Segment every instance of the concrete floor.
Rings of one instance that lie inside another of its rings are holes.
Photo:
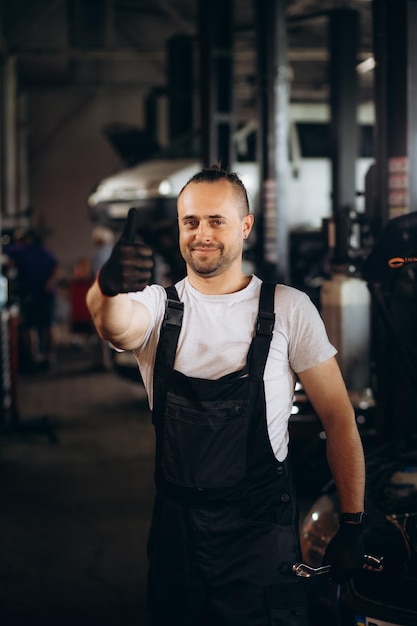
[[[146,577],[146,539],[153,495],[153,432],[144,391],[140,385],[121,380],[112,372],[93,372],[85,348],[69,348],[60,351],[58,363],[48,372],[19,377],[18,386],[18,407],[22,431],[0,437],[0,545],[0,625],[5,626],[84,626],[115,626],[146,625],[145,597]],[[46,432],[30,432],[45,415],[49,419],[56,442]]]
[[[0,436],[0,555],[0,626],[144,626],[148,624],[145,605],[146,581],[146,540],[152,507],[154,439],[145,393],[141,385],[120,378],[112,371],[93,371],[92,356],[87,344],[79,347],[67,346],[59,349],[57,363],[50,371],[18,376],[18,403],[20,431]],[[45,417],[52,431],[38,430]],[[304,494],[301,506],[308,507],[308,499]]]

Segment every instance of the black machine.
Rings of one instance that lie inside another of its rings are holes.
[[[304,560],[309,567],[314,568],[307,582],[311,601],[311,623],[315,626],[415,626],[417,622],[417,323],[417,211],[389,220],[361,268],[362,277],[366,280],[371,294],[373,326],[372,353],[377,411],[375,436],[364,441],[367,464],[366,508],[371,522],[365,530],[366,554],[383,558],[383,566],[363,569],[342,586],[332,582],[323,572],[320,567],[325,548],[338,527],[337,499],[333,483],[327,485],[305,518],[301,531]]]

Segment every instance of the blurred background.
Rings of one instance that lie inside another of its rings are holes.
[[[4,624],[145,624],[146,536],[152,504],[153,436],[149,412],[137,366],[130,354],[113,352],[95,336],[84,297],[133,205],[140,211],[139,235],[155,249],[155,281],[166,284],[185,275],[177,249],[176,196],[197,169],[218,161],[240,174],[247,188],[256,226],[244,248],[245,271],[303,289],[320,310],[348,387],[367,455],[371,487],[368,504],[381,524],[370,549],[385,552],[388,545],[396,547],[384,590],[395,610],[355,605],[357,595],[325,592],[316,624],[416,624],[411,600],[416,590],[416,365],[415,294],[417,159],[417,0],[87,0],[1,0],[0,5],[0,111],[1,357],[0,478],[2,495],[0,585],[0,619]],[[330,539],[332,524],[317,533],[310,513],[321,496],[332,494],[321,427],[302,389],[297,387],[290,424],[306,560],[325,549],[310,537]],[[392,583],[399,570],[411,584],[402,595]],[[332,520],[338,506],[331,498],[317,508]],[[372,598],[377,585],[372,580],[360,589],[362,597]],[[338,608],[328,617],[329,597]],[[385,467],[381,481],[372,473]]]

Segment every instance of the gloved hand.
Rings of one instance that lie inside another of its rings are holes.
[[[149,246],[135,241],[137,231],[138,215],[136,208],[131,208],[121,236],[114,246],[109,258],[102,267],[98,275],[98,283],[103,294],[112,298],[117,294],[143,290],[150,281],[153,264],[152,251]]]
[[[331,579],[339,583],[346,581],[354,572],[362,567],[364,559],[364,541],[363,537],[364,529],[362,525],[349,523],[342,523],[337,533],[331,540],[326,549],[323,559],[323,565],[331,565],[330,575]]]

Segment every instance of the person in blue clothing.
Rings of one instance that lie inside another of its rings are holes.
[[[48,368],[53,358],[54,346],[54,328],[57,286],[59,275],[59,266],[56,257],[44,246],[42,238],[33,228],[23,231],[17,231],[13,243],[3,246],[3,252],[14,265],[17,276],[17,295],[19,303],[21,316],[21,329],[25,346],[25,353],[24,358],[28,368],[41,367]]]
[[[288,451],[288,425],[293,401],[295,381],[299,378],[325,429],[328,461],[339,494],[340,528],[328,546],[324,558],[335,580],[342,581],[363,563],[364,456],[353,410],[331,345],[318,311],[305,293],[286,285],[265,283],[255,275],[246,275],[242,268],[243,242],[250,234],[255,218],[250,214],[246,189],[237,175],[214,165],[195,174],[178,196],[179,247],[186,264],[186,277],[169,288],[151,283],[152,250],[136,240],[136,210],[130,210],[125,229],[86,297],[98,334],[119,349],[134,351],[148,395],[156,437],[155,476],[156,495],[148,542],[148,600],[151,626],[307,626],[308,616],[304,582],[293,575],[290,566],[301,559],[298,529],[298,510]]]

